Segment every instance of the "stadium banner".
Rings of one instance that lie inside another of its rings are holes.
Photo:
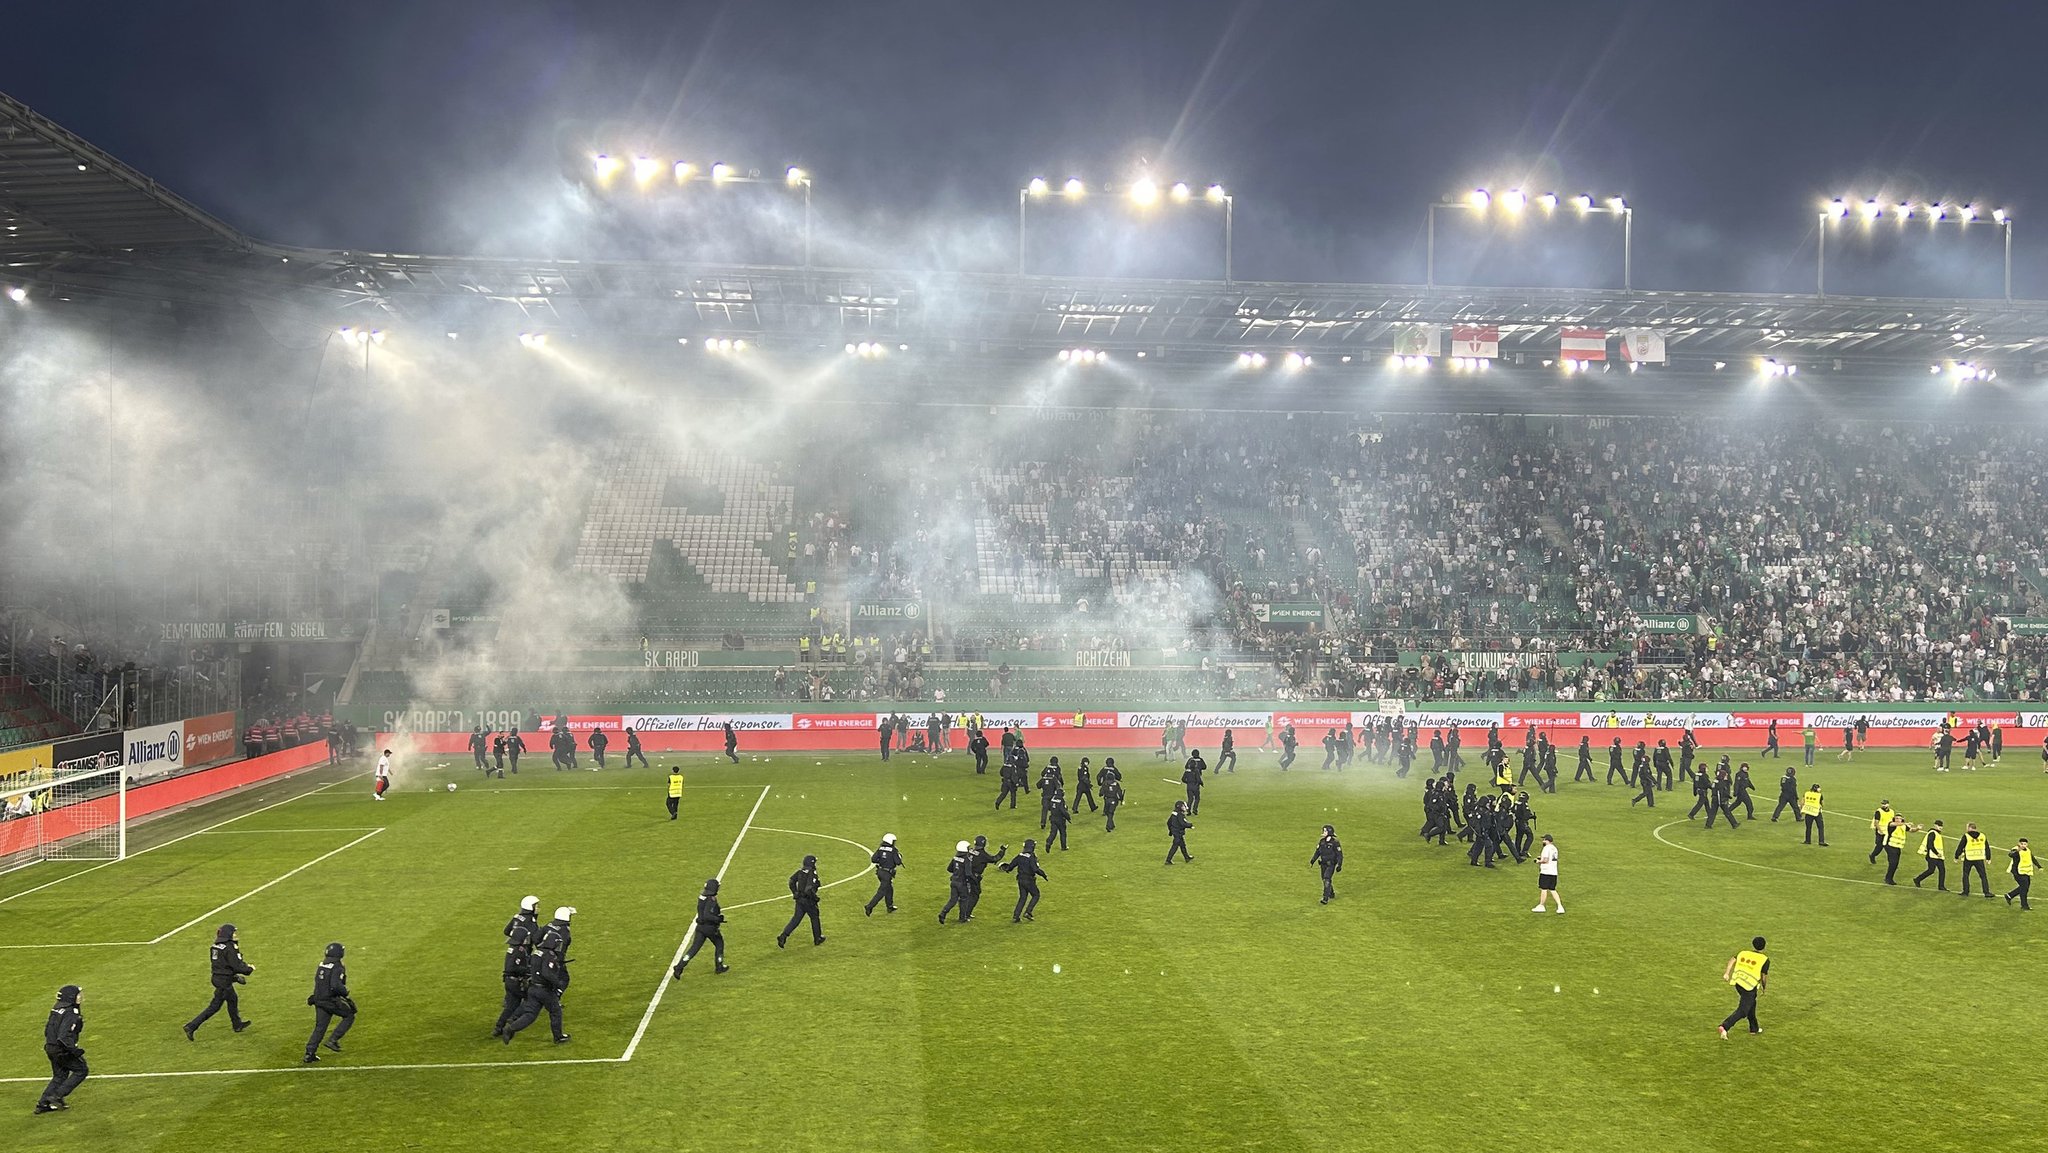
[[[2048,618],[2036,617],[2006,617],[2011,636],[2048,636]]]
[[[189,621],[159,622],[160,639],[167,642],[293,640],[341,641],[355,639],[353,626],[346,622],[322,620],[235,620],[231,621]]]
[[[182,724],[183,763],[186,768],[198,767],[239,756],[237,714],[230,711],[186,719]]]
[[[1666,335],[1653,329],[1634,328],[1623,330],[1617,334],[1619,352],[1622,360],[1631,364],[1667,364]]]
[[[1722,729],[1732,727],[1730,723],[1731,714],[1724,712],[1710,712],[1702,713],[1671,710],[1611,711],[1604,712],[1581,713],[1579,720],[1580,727],[1587,728],[1665,729],[1680,730],[1689,727],[1695,729]],[[1788,714],[1787,720],[1796,720],[1799,714]]]
[[[1378,703],[1378,711],[1383,716],[1399,716],[1405,714],[1405,703],[1399,698],[1379,698]]]
[[[1121,714],[1110,712],[1083,712],[1040,712],[1037,727],[1041,729],[1100,729],[1121,727]]]
[[[1752,728],[1766,732],[1774,721],[1781,727],[1781,740],[1785,739],[1783,729],[1802,727],[1805,722],[1804,713],[1774,713],[1737,712],[1727,714],[1726,728]]]
[[[1819,729],[1854,727],[1859,719],[1867,720],[1870,729],[1913,729],[1930,730],[1937,729],[1946,712],[1868,711],[1842,710],[1803,713],[1805,723]],[[1962,725],[1997,724],[2003,727],[2015,727],[2021,724],[2023,715],[2015,712],[1958,711]],[[2039,718],[2043,714],[2031,714]]]
[[[1673,614],[1643,613],[1638,615],[1641,625],[1641,631],[1649,633],[1665,633],[1694,634],[1703,631],[1697,614]]]
[[[61,770],[68,765],[76,768],[93,767],[79,762],[96,762],[98,767],[120,766],[123,749],[122,733],[117,730],[69,738],[55,743],[52,754],[55,766]]]
[[[124,732],[124,764],[131,769],[131,779],[142,776],[158,776],[180,770],[184,764],[184,725],[183,721],[131,730]]]
[[[530,733],[540,726],[532,724],[525,709],[505,707],[472,709],[428,709],[382,710],[364,719],[363,724],[382,732],[401,733],[468,732],[475,727],[482,727],[491,731],[518,730]]]
[[[619,718],[622,728],[631,728],[642,734],[656,732],[716,732],[722,735],[724,726],[729,723],[737,731],[789,731],[793,729],[793,714],[755,714],[722,713],[686,715],[671,714],[653,715],[626,715]]]
[[[991,650],[987,655],[987,663],[992,666],[1009,665],[1013,667],[1058,667],[1092,669],[1198,667],[1202,658],[1201,653],[1159,650],[1121,650]]]
[[[1192,730],[1210,730],[1256,728],[1263,729],[1270,719],[1276,719],[1274,714],[1262,711],[1163,711],[1159,712],[1120,712],[1114,715],[1116,726],[1123,729],[1158,730],[1169,724],[1183,725]],[[1090,714],[1089,725],[1097,724]]]
[[[792,721],[792,730],[800,732],[831,732],[856,731],[865,734],[873,734],[879,722],[877,713],[834,713],[830,714],[794,714]]]
[[[708,667],[757,667],[792,666],[797,663],[797,650],[744,650],[651,648],[645,652],[630,650],[584,652],[578,664],[594,667],[639,667],[661,670],[681,670]]]
[[[1347,711],[1276,710],[1271,714],[1273,726],[1277,729],[1291,724],[1298,728],[1334,728],[1353,724],[1357,714]]]
[[[1567,361],[1594,362],[1606,361],[1607,330],[1596,328],[1568,328],[1560,329],[1560,358]]]
[[[0,789],[10,788],[12,779],[38,769],[48,770],[53,764],[53,744],[46,743],[0,752]]]
[[[1394,327],[1391,353],[1396,356],[1407,356],[1440,357],[1443,328],[1435,324],[1408,324]]]
[[[1498,359],[1500,330],[1497,325],[1459,325],[1453,327],[1450,356],[1456,358]]]
[[[874,623],[891,621],[907,623],[922,622],[926,617],[925,607],[921,601],[856,602],[852,606],[851,618],[855,621]]]
[[[1418,707],[1409,709],[1405,714],[1405,719],[1423,729],[1450,728],[1484,730],[1494,724],[1502,723],[1506,714],[1496,711],[1444,711]],[[1354,714],[1362,720],[1377,714]]]
[[[1575,713],[1541,712],[1510,712],[1503,713],[1502,727],[1509,729],[1532,728],[1581,727],[1581,714]]]
[[[1325,609],[1319,602],[1259,602],[1252,606],[1254,618],[1263,623],[1304,627],[1312,625],[1319,626],[1325,623]]]

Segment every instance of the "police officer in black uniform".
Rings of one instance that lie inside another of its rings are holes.
[[[79,1004],[80,986],[67,984],[58,990],[55,1003],[46,1022],[44,1047],[52,1070],[52,1078],[43,1091],[34,1110],[38,1114],[68,1109],[67,1097],[90,1075],[84,1049],[79,1045],[84,1024]]]
[[[1018,885],[1018,898],[1013,914],[1013,924],[1023,920],[1031,920],[1041,895],[1036,881],[1047,876],[1039,865],[1036,857],[1034,840],[1027,838],[1020,853],[1000,866],[1004,872],[1015,872]]]
[[[903,860],[896,846],[896,837],[892,832],[883,836],[880,846],[871,854],[871,862],[878,880],[878,888],[864,908],[864,915],[871,916],[874,908],[881,903],[890,914],[897,910],[894,902],[893,881],[896,874],[903,866]]]
[[[304,1064],[318,1063],[320,1059],[316,1051],[323,1042],[333,1052],[341,1052],[340,1042],[352,1026],[357,1010],[347,985],[346,969],[342,961],[345,951],[342,943],[336,942],[326,946],[323,960],[316,969],[315,984],[306,1004],[316,1009],[315,1025],[306,1046]],[[334,1029],[329,1036],[330,1023]]]
[[[680,979],[684,969],[702,947],[708,942],[714,947],[714,974],[728,973],[730,967],[725,963],[724,944],[721,927],[725,919],[717,899],[720,882],[715,878],[707,880],[697,903],[694,921],[694,938],[685,954],[672,969],[672,979]]]
[[[183,1031],[189,1041],[194,1040],[197,1029],[225,1006],[229,1014],[233,1031],[239,1033],[252,1023],[240,1016],[236,985],[246,983],[246,977],[255,970],[239,953],[237,927],[229,922],[220,926],[210,950],[210,970],[213,998],[202,1012],[184,1025]]]
[[[1322,834],[1313,852],[1310,863],[1320,867],[1323,885],[1321,903],[1327,905],[1335,896],[1333,881],[1334,875],[1342,870],[1343,858],[1342,849],[1332,825],[1325,824]]]
[[[1000,845],[998,851],[992,855],[986,848],[986,835],[976,835],[967,864],[969,892],[963,911],[963,920],[971,917],[981,898],[985,871],[992,864],[998,863],[1008,855],[1007,843]]]
[[[1121,772],[1115,765],[1114,758],[1106,758],[1104,766],[1098,777],[1103,796],[1103,812],[1105,819],[1105,832],[1113,832],[1115,828],[1115,813],[1125,796],[1121,783]]]
[[[1000,790],[994,806],[997,810],[1001,809],[1004,799],[1008,798],[1012,811],[1016,808],[1018,797],[1022,784],[1022,770],[1011,750],[1005,748],[1002,762],[998,769]]]
[[[987,771],[989,744],[984,732],[979,726],[970,726],[968,748],[974,757],[976,774],[983,774]]]
[[[1094,784],[1089,757],[1083,756],[1078,766],[1076,783],[1077,791],[1072,807],[1074,812],[1078,812],[1081,802],[1085,799],[1092,813],[1098,809],[1094,793]]]
[[[1795,819],[1799,818],[1800,794],[1795,769],[1789,764],[1781,778],[1779,799],[1771,818],[1773,823],[1777,822],[1781,813],[1789,807],[1795,813]]]
[[[1049,852],[1056,838],[1060,848],[1064,852],[1068,849],[1068,829],[1070,817],[1063,793],[1055,789],[1052,793],[1048,812],[1049,818],[1049,828],[1046,847]]]
[[[789,877],[788,887],[793,899],[793,915],[777,939],[778,948],[785,948],[787,939],[806,918],[810,921],[815,945],[822,945],[827,939],[822,933],[819,917],[821,883],[817,871],[817,858],[806,854],[799,869]]]
[[[1687,815],[1688,820],[1694,819],[1703,811],[1707,812],[1711,822],[1714,806],[1712,798],[1713,782],[1705,772],[1695,773],[1692,781],[1695,803]]]
[[[740,762],[736,752],[738,741],[737,733],[733,725],[729,721],[723,723],[723,733],[724,753],[731,763],[736,764]]]
[[[1207,767],[1199,748],[1193,750],[1184,764],[1184,771],[1181,779],[1186,789],[1187,796],[1186,807],[1188,816],[1192,817],[1198,815],[1201,794],[1204,782],[1203,777]]]
[[[509,1045],[517,1034],[535,1022],[543,1010],[547,1012],[554,1042],[559,1045],[572,1039],[563,1029],[561,998],[569,986],[568,953],[571,944],[570,919],[576,910],[571,906],[557,908],[554,918],[543,928],[531,965],[525,995],[518,1013],[506,1026],[501,1035],[504,1044]]]
[[[1234,774],[1236,761],[1235,743],[1233,731],[1227,728],[1223,731],[1221,748],[1215,770],[1220,773],[1226,770]]]
[[[526,997],[528,982],[532,973],[533,949],[539,940],[540,926],[537,916],[538,896],[528,895],[522,899],[520,907],[504,928],[506,947],[501,976],[504,991],[501,1013],[492,1030],[492,1037],[502,1037],[506,1025],[519,1011]]]
[[[972,896],[969,866],[973,850],[969,842],[964,840],[957,843],[955,853],[947,864],[949,879],[949,898],[938,915],[938,923],[945,924],[947,915],[957,907],[962,910],[960,918],[962,922],[971,919],[967,912]]]
[[[1185,801],[1176,801],[1172,812],[1166,822],[1166,826],[1171,838],[1168,852],[1164,863],[1170,866],[1173,862],[1174,853],[1179,852],[1185,861],[1192,862],[1192,857],[1186,847],[1184,838],[1186,830],[1192,827],[1192,821],[1188,818]]]

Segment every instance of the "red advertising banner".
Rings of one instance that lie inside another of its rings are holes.
[[[189,719],[184,722],[183,737],[183,765],[188,768],[202,766],[237,756],[241,752],[237,743],[236,713],[230,711]]]

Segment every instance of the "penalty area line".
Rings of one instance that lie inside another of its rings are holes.
[[[624,1063],[631,1060],[649,1027],[671,981],[671,975],[675,965],[680,964],[696,934],[696,924],[693,918],[668,967],[658,979],[657,987],[622,1056],[616,1060]],[[764,785],[714,877],[722,881],[747,833],[753,826],[754,819],[772,789],[772,785]]]
[[[755,826],[756,831],[814,837],[838,841],[858,848],[865,854],[872,856],[873,850],[867,846],[847,838],[809,831],[778,828],[763,826]],[[822,885],[820,891],[862,879],[874,872],[871,864],[857,873]],[[743,902],[722,908],[727,912],[778,902],[786,898],[772,897]]]

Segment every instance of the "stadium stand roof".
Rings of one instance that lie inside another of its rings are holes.
[[[0,94],[0,258],[13,277],[67,292],[296,304],[343,324],[372,313],[381,322],[670,337],[740,337],[801,347],[878,339],[993,353],[1035,353],[1072,345],[1134,352],[1280,350],[1372,356],[1388,352],[1396,326],[1420,322],[1498,324],[1503,357],[1554,355],[1560,327],[1655,328],[1664,334],[1673,361],[1776,357],[1897,368],[1954,359],[2048,375],[2048,301],[1927,300],[1803,295],[1098,279],[995,274],[408,255],[297,248],[255,241],[14,99]]]

